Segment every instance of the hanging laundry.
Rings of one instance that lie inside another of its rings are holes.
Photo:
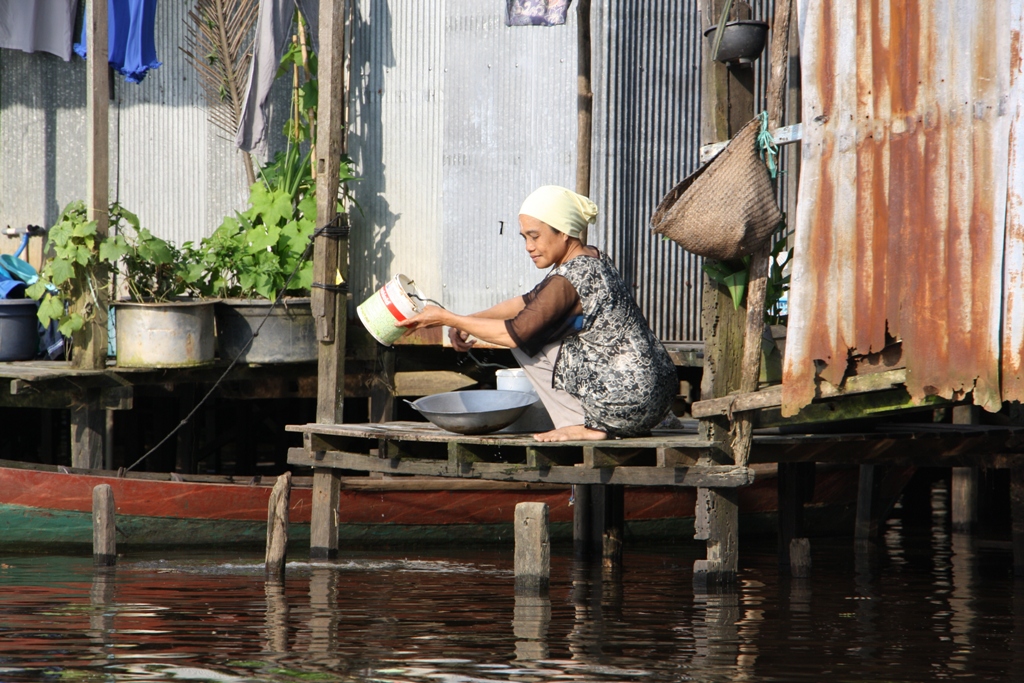
[[[267,124],[266,103],[280,63],[290,39],[295,9],[299,8],[306,21],[313,51],[317,52],[319,1],[315,0],[260,0],[253,50],[253,56],[236,139],[236,146],[265,159],[268,155],[266,134]]]
[[[112,68],[125,76],[126,81],[140,84],[148,71],[162,65],[157,59],[155,44],[155,32],[156,0],[108,0],[108,61]],[[74,51],[81,57],[86,58],[86,28],[88,22],[83,20],[80,41],[74,44]]]
[[[506,26],[552,26],[565,24],[570,0],[507,0],[506,13]]]
[[[0,48],[9,48],[31,53],[40,51],[51,53],[67,61],[71,60],[73,30],[78,0],[0,0]]]

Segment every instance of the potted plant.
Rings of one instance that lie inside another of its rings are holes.
[[[126,286],[129,298],[113,305],[119,319],[116,328],[116,349],[118,365],[129,367],[171,367],[199,365],[213,361],[214,342],[213,301],[182,300],[181,296],[188,289],[182,252],[142,227],[137,216],[115,203],[109,207],[111,234],[102,238],[97,235],[95,221],[88,221],[85,203],[76,201],[69,204],[49,232],[48,246],[50,251],[37,280],[25,293],[39,301],[38,319],[46,327],[55,319],[61,334],[68,337],[103,311],[97,293],[100,280],[119,272]],[[79,292],[88,299],[81,313],[70,308],[70,303]]]
[[[202,296],[217,298],[216,315],[221,357],[252,363],[304,362],[317,360],[318,349],[309,296],[313,278],[313,260],[306,251],[317,224],[315,190],[316,184],[311,163],[316,115],[315,57],[293,45],[282,58],[280,74],[292,69],[297,84],[300,67],[306,74],[306,83],[293,89],[293,117],[285,124],[286,150],[276,154],[273,162],[259,170],[259,177],[251,187],[248,209],[225,219],[215,232],[196,246],[185,244],[185,260],[191,263],[186,277],[190,286]],[[341,186],[354,178],[350,160],[344,159],[340,171]],[[345,211],[342,201],[338,201],[338,213]],[[259,336],[252,336],[259,327]]]

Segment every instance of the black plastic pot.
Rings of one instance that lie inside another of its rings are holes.
[[[759,57],[764,49],[769,26],[766,22],[743,20],[745,21],[733,21],[726,24],[716,60],[723,63],[731,63],[741,64],[750,63]],[[703,35],[708,38],[713,49],[717,26],[712,26],[704,31]]]

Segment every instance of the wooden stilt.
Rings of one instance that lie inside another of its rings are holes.
[[[514,518],[515,536],[514,568],[515,578],[515,593],[542,594],[547,592],[550,574],[550,548],[548,522],[548,507],[547,503],[523,502],[516,505]]]
[[[695,515],[695,539],[707,541],[707,559],[695,561],[693,581],[695,588],[734,583],[738,567],[738,497],[736,489],[720,489],[698,488]]]
[[[592,514],[591,493],[592,485],[574,485],[573,528],[573,541],[574,557],[581,559],[589,557],[592,551],[591,542]]]
[[[971,533],[977,524],[978,495],[980,475],[977,467],[953,467],[952,472],[950,496],[952,529],[956,533]],[[972,405],[960,405],[953,408],[952,423],[957,424],[977,424],[980,420],[980,407]]]
[[[1011,469],[1010,497],[1012,520],[1012,536],[1014,571],[1015,576],[1024,578],[1024,466],[1019,465]]]
[[[179,430],[176,439],[176,450],[175,471],[184,474],[194,473],[195,467],[194,458],[195,426],[193,421],[189,421]],[[195,405],[195,384],[187,383],[177,387],[178,408],[177,412],[179,422],[189,414]]]
[[[115,505],[111,486],[107,484],[100,484],[93,488],[93,553],[94,563],[98,566],[113,566],[116,562],[116,534]]]
[[[798,578],[807,578],[810,574],[811,564],[810,543],[808,538],[793,538],[790,543],[789,548],[789,569],[792,576]]]
[[[624,487],[620,485],[604,485],[604,527],[601,540],[602,554],[602,564],[607,568],[618,568],[622,566],[624,533]]]
[[[859,541],[867,540],[876,536],[879,530],[879,516],[878,512],[880,491],[881,467],[870,464],[859,465],[860,478],[858,492],[855,528],[855,539]]]
[[[265,561],[265,571],[267,575],[276,576],[283,576],[286,564],[286,555],[289,533],[289,512],[291,477],[291,472],[286,472],[278,477],[270,497],[268,505],[268,519]]]
[[[87,404],[70,409],[71,425],[71,456],[72,466],[77,468],[102,469],[104,452],[103,437],[106,427],[106,411],[91,401],[92,395],[90,390]]]
[[[314,468],[314,474],[311,507],[310,560],[330,560],[337,558],[338,548],[338,511],[340,500],[340,474],[337,470],[329,468]]]
[[[815,474],[814,463],[779,463],[777,477],[779,521],[778,535],[779,543],[778,547],[780,568],[783,572],[789,572],[791,563],[791,546],[794,539],[803,539],[803,507],[813,494],[814,474]]]

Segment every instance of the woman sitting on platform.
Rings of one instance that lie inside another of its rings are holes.
[[[596,218],[599,209],[589,199],[561,186],[543,186],[528,196],[520,209],[519,220],[526,251],[538,269],[554,266],[545,279],[531,291],[472,315],[461,316],[432,305],[401,324],[411,329],[447,325],[453,347],[458,351],[469,351],[477,339],[509,347],[536,389],[556,428],[534,436],[539,441],[600,440],[613,436],[637,436],[649,433],[668,413],[678,387],[675,367],[664,348],[650,328],[622,278],[606,255],[580,241],[580,235]]]

